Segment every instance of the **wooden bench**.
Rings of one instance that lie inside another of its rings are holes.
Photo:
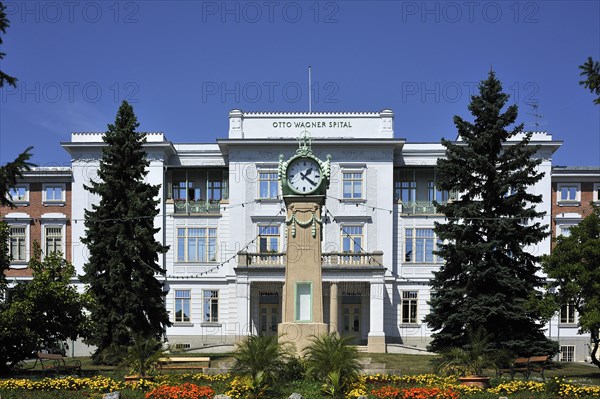
[[[38,352],[36,355],[36,363],[39,361],[41,365],[43,376],[47,372],[53,372],[57,374],[74,374],[81,375],[81,362],[78,360],[73,360],[65,357],[60,354],[53,354]]]
[[[509,368],[499,368],[497,374],[499,378],[503,374],[510,374],[512,380],[517,373],[522,373],[528,380],[532,372],[538,372],[545,380],[544,370],[548,369],[550,365],[547,354],[543,356],[534,356],[527,358],[523,357],[515,358]]]
[[[530,368],[529,374],[531,375],[532,372],[536,372],[540,374],[543,380],[545,380],[544,371],[550,368],[551,364],[547,355],[542,356],[533,356],[529,358],[529,370]]]
[[[203,370],[209,368],[210,362],[210,357],[165,357],[159,359],[159,364],[161,369],[173,369],[177,370],[194,369],[201,369]]]

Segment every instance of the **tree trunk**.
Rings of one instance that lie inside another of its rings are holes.
[[[595,365],[600,368],[600,361],[597,357],[596,355],[597,355],[600,343],[600,340],[598,336],[598,331],[597,327],[592,329],[591,337],[593,348],[591,354],[591,362]]]

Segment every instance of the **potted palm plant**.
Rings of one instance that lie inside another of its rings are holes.
[[[124,363],[129,367],[131,375],[125,377],[126,382],[129,381],[134,381],[142,379],[150,379],[154,378],[149,375],[158,369],[159,362],[160,358],[164,356],[164,351],[162,347],[162,343],[156,338],[147,338],[137,334],[133,336],[132,345],[128,348],[127,353],[124,359]]]
[[[495,368],[495,363],[489,353],[485,350],[487,340],[485,334],[479,329],[476,333],[468,332],[470,343],[462,347],[455,347],[441,353],[436,366],[436,372],[446,375],[457,375],[460,382],[464,385],[476,386],[484,388],[490,387],[490,377],[484,375],[484,369]]]

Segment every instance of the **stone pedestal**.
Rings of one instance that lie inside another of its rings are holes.
[[[368,339],[367,351],[371,353],[386,353],[386,348],[387,350],[385,339],[385,335],[376,335],[369,332]]]
[[[324,323],[287,323],[286,322],[278,324],[278,333],[280,337],[280,341],[285,343],[288,342],[294,345],[298,354],[301,355],[306,347],[311,344],[311,337],[317,336],[321,336],[328,333],[328,324]]]

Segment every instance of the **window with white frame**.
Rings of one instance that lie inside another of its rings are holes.
[[[219,321],[218,315],[219,303],[219,290],[203,290],[203,322],[211,323]]]
[[[558,184],[557,189],[557,197],[559,202],[576,202],[580,201],[580,184]]]
[[[22,184],[20,185],[16,185],[16,186],[9,189],[9,197],[11,201],[16,203],[23,202],[28,202],[29,200],[29,186],[26,184]]]
[[[177,262],[215,262],[217,254],[217,229],[207,227],[199,228],[197,227],[193,228],[190,227],[186,228],[177,228]]]
[[[363,199],[363,178],[364,174],[362,170],[361,171],[357,171],[344,170],[342,173],[342,190],[343,188],[342,197],[344,199]]]
[[[560,322],[564,324],[575,324],[575,308],[574,304],[570,303],[569,304],[565,304],[561,305],[560,316]]]
[[[407,263],[439,263],[444,260],[440,257],[433,254],[440,241],[437,239],[433,229],[431,228],[405,228],[405,252],[404,261]]]
[[[43,201],[52,203],[61,202],[65,201],[65,184],[43,184]]]
[[[364,242],[363,231],[364,229],[362,225],[344,225],[341,230],[342,252],[347,253],[351,253],[364,252]]]
[[[573,362],[575,357],[575,346],[573,345],[561,345],[560,348],[560,361],[563,362]]]
[[[558,235],[560,236],[569,237],[571,234],[571,229],[577,225],[571,224],[560,224],[562,225],[558,225]]]
[[[175,313],[174,322],[190,322],[191,318],[191,290],[175,290]]]
[[[596,202],[600,202],[600,183],[595,183],[593,187],[593,201]]]
[[[48,255],[51,253],[63,253],[63,230],[62,226],[44,226],[44,239],[45,243],[44,248],[44,255]]]
[[[259,253],[273,253],[280,252],[280,226],[259,226]]]
[[[418,322],[417,315],[417,309],[418,291],[403,291],[401,301],[401,324],[415,324]]]
[[[277,170],[271,169],[258,169],[258,199],[274,199],[278,198],[279,188],[279,183]]]
[[[19,262],[23,262],[27,261],[27,230],[26,226],[10,226],[9,229],[9,253],[13,261]]]

